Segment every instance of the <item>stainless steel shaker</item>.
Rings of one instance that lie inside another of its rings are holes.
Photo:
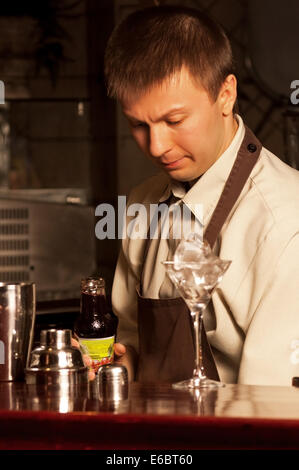
[[[0,282],[0,381],[16,381],[24,379],[24,371],[28,363],[33,340],[36,309],[36,304],[35,283],[4,283]]]
[[[57,386],[62,390],[67,391],[73,387],[88,383],[88,369],[84,364],[82,355],[79,349],[72,346],[71,342],[72,334],[71,330],[67,329],[63,330],[50,329],[48,330],[42,330],[40,336],[40,347],[35,348],[31,354],[29,364],[26,370],[26,383],[30,384],[52,386]]]

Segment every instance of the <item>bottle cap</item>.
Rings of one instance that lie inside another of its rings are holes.
[[[89,277],[81,280],[81,292],[92,295],[105,295],[105,281],[103,278],[99,277]]]

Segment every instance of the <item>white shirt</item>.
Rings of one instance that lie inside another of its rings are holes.
[[[232,262],[221,283],[213,295],[204,317],[207,336],[212,348],[221,381],[228,383],[279,385],[291,385],[291,378],[299,373],[299,172],[291,168],[263,147],[260,157],[222,229],[216,247],[217,253],[221,258]],[[168,256],[167,246],[163,240],[156,244],[143,267],[146,240],[125,238],[122,244],[113,284],[112,301],[114,312],[119,318],[118,342],[134,346],[138,352],[137,309],[136,287],[140,282],[141,274],[144,278],[143,293],[145,297],[159,298],[161,284],[164,280],[165,270],[156,260]],[[236,135],[228,148],[220,157],[191,188],[187,193],[179,182],[171,182],[167,175],[160,174],[147,180],[132,191],[128,203],[138,202],[148,207],[150,203],[158,203],[168,198],[171,192],[182,200],[192,211],[195,204],[201,203],[203,207],[203,222],[206,227],[216,206],[245,134],[243,120],[238,116],[239,126]],[[169,283],[169,297],[173,296],[173,289]],[[163,297],[168,296],[164,288]]]

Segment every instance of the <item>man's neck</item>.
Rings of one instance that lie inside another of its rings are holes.
[[[225,129],[225,137],[222,150],[219,155],[218,158],[222,157],[221,156],[227,149],[231,144],[237,132],[239,125],[238,121],[235,115],[234,114],[231,116],[231,120],[227,123],[227,125]],[[202,175],[198,177],[187,182],[185,182],[186,186],[190,188],[200,179]]]
[[[221,154],[218,156],[220,157],[230,145],[232,142],[237,132],[239,125],[235,114],[232,114],[228,120],[225,126],[225,137]]]

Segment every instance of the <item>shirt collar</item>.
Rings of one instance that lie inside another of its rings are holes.
[[[181,182],[169,179],[169,182],[158,202],[164,202],[172,196],[176,198],[182,199],[185,204],[194,212],[192,208],[193,204],[202,204],[203,218],[203,222],[205,226],[211,214],[219,199],[226,181],[228,177],[245,134],[245,127],[242,118],[238,115],[236,115],[238,126],[237,132],[229,146],[210,168],[193,184],[189,190]]]

